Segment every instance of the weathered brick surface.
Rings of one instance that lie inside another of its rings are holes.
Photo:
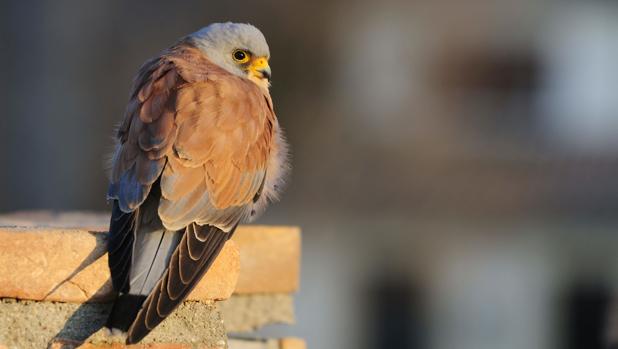
[[[141,344],[131,345],[113,344],[101,345],[87,344],[83,345],[78,349],[209,349],[214,348],[209,346],[194,346],[187,344],[172,344],[159,343],[155,344],[147,344],[139,345]],[[218,348],[223,348],[222,346]],[[66,349],[65,347],[61,349]]]
[[[220,310],[225,321],[225,327],[228,332],[235,333],[246,333],[251,332],[268,325],[275,324],[295,324],[294,302],[293,297],[289,294],[255,293],[257,294],[236,294],[226,300],[217,303]]]
[[[294,323],[292,295],[260,294],[251,295],[234,295],[229,299],[222,302],[185,302],[181,305],[143,340],[143,344],[160,343],[207,343],[214,346],[225,342],[225,332],[246,333],[271,324]],[[85,304],[38,301],[18,301],[10,299],[0,300],[0,345],[4,345],[11,349],[43,349],[49,341],[55,338],[68,342],[79,343],[83,341],[96,344],[121,343],[125,339],[121,336],[109,336],[107,332],[101,328],[105,322],[111,306],[109,303],[83,303]]]
[[[50,345],[48,349],[71,349],[75,348],[84,349],[221,349],[225,347],[223,345],[219,346],[194,345],[188,344],[180,344],[158,343],[127,345],[117,343],[111,344],[93,344],[87,343],[80,346],[67,341],[58,341]]]
[[[252,340],[230,339],[229,342],[229,349],[306,349],[306,345],[304,341],[300,339],[290,337],[277,340],[278,339],[258,340]]]
[[[294,227],[250,226],[240,226],[233,239],[238,245],[241,252],[241,270],[235,293],[243,294],[252,293],[289,293],[297,291],[299,286],[301,242],[300,228]]]
[[[106,239],[104,233],[107,228],[108,216],[104,214],[70,212],[58,214],[42,212],[24,212],[8,215],[0,215],[0,296],[24,299],[75,302],[107,300],[111,295],[111,286],[105,252]],[[235,287],[235,292],[240,294],[259,293],[288,293],[296,291],[299,285],[300,251],[300,229],[293,227],[249,226],[240,226],[231,242],[227,244],[220,256],[189,298],[193,300],[217,299],[228,299]]]
[[[306,349],[306,345],[304,340],[297,338],[289,337],[291,338],[283,338],[279,340],[228,340],[229,349]],[[222,343],[220,346],[214,346],[183,344],[175,344],[157,343],[130,345],[125,345],[117,343],[113,344],[93,344],[87,343],[79,346],[79,349],[221,349],[225,347]],[[76,348],[76,343],[68,341],[57,341],[50,346],[49,349],[65,349]],[[0,349],[4,349],[1,345]]]
[[[45,300],[70,302],[101,301],[111,298],[112,292],[107,262],[105,233],[91,232],[79,229],[0,227],[0,297],[36,300]],[[235,242],[229,241],[220,255],[202,281],[188,298],[198,300],[228,299],[235,287],[239,272],[239,253]]]
[[[280,349],[306,349],[306,345],[305,341],[299,338],[295,338],[291,337],[289,338],[284,338],[279,341],[280,345],[279,344]]]
[[[58,214],[41,211],[0,216],[0,297],[78,303],[86,301],[103,301],[110,298],[111,291],[106,253],[106,233],[108,218],[107,214],[70,212]],[[238,297],[276,293],[283,297],[298,289],[301,245],[299,228],[291,227],[241,226],[208,273],[188,299],[204,301],[228,299],[237,284]],[[119,344],[86,344],[79,347],[87,349],[120,349],[124,348],[179,349],[189,348],[208,349],[223,348],[226,341],[220,340],[214,345],[152,343],[130,346]],[[301,349],[305,349],[304,341],[287,337],[281,340],[251,341],[230,341],[230,348]],[[80,306],[78,304],[38,302],[29,302],[34,305]],[[67,342],[55,344],[49,347],[68,349],[76,346]],[[0,340],[0,349],[14,349],[6,340]],[[34,337],[46,337],[35,329]],[[81,306],[103,306],[106,304],[86,304]],[[166,322],[158,328],[165,332]],[[31,323],[43,323],[34,319]],[[251,307],[242,307],[244,312]],[[214,304],[209,302],[193,304]]]
[[[5,300],[0,300],[0,343],[12,349],[36,349],[45,348],[50,341],[60,339],[64,341],[76,343],[84,342],[101,344],[116,343],[121,343],[126,339],[122,336],[109,336],[106,330],[102,328],[105,324],[111,303],[71,303]],[[202,343],[214,346],[220,343],[225,343],[226,337],[224,323],[221,313],[214,302],[184,302],[168,317],[142,340],[142,344],[161,343]]]

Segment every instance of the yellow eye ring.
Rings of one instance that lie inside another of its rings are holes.
[[[239,50],[235,50],[232,54],[233,59],[237,62],[240,63],[245,63],[249,61],[250,59],[250,55],[247,51],[238,49]]]

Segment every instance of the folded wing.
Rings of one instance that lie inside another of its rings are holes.
[[[142,293],[147,278],[159,278],[129,329],[128,343],[138,341],[167,316],[189,293],[207,270],[239,222],[249,215],[266,179],[270,152],[275,140],[276,121],[268,94],[250,81],[228,73],[212,63],[197,49],[186,43],[181,43],[144,65],[137,78],[125,118],[118,131],[118,145],[113,160],[109,197],[115,201],[115,219],[110,230],[110,245],[116,252],[110,255],[110,264],[115,287],[119,292],[136,292],[134,285],[126,289],[127,279],[140,280]],[[167,232],[179,232],[183,237],[169,240],[178,246],[172,249],[165,245],[166,251],[146,251],[133,243],[161,246],[147,241],[153,231],[162,236]],[[140,216],[155,214],[161,230],[153,229],[151,223],[148,231],[140,230]],[[142,205],[148,198],[148,202],[158,201],[157,205]],[[167,268],[152,267],[164,262]]]

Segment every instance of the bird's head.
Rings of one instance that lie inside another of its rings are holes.
[[[247,78],[266,89],[270,86],[271,70],[268,63],[270,56],[269,48],[263,34],[255,27],[249,24],[228,23],[214,23],[188,36],[193,43],[205,53],[211,61],[233,74]]]

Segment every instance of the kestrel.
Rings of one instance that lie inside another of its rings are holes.
[[[173,311],[184,300],[208,269],[240,222],[248,221],[261,212],[269,201],[276,199],[286,167],[287,147],[274,112],[269,90],[271,73],[268,63],[270,56],[269,48],[262,33],[251,24],[217,23],[208,26],[183,38],[156,57],[149,60],[141,67],[134,83],[125,116],[117,132],[117,146],[113,157],[108,197],[113,206],[109,232],[108,254],[113,286],[118,295],[106,326],[114,331],[128,332],[126,343],[137,343]]]

